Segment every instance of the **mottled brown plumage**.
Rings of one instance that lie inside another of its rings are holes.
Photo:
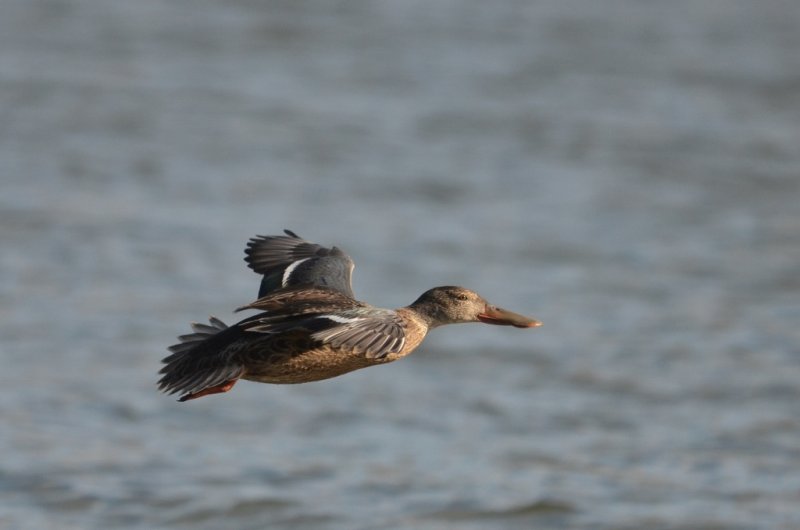
[[[179,337],[181,342],[169,348],[172,354],[165,357],[158,388],[169,393],[182,392],[181,401],[230,390],[238,379],[277,384],[297,384],[331,378],[354,370],[395,361],[411,353],[422,341],[430,329],[447,323],[478,322],[519,327],[537,327],[538,321],[493,306],[471,290],[453,286],[437,287],[426,292],[409,306],[395,310],[383,309],[355,300],[350,294],[350,275],[352,260],[337,248],[329,249],[304,241],[289,231],[286,236],[262,236],[252,240],[248,248],[248,257],[259,256],[257,272],[264,274],[259,299],[238,310],[257,310],[261,312],[228,327],[213,316],[208,324],[192,323],[193,333]]]

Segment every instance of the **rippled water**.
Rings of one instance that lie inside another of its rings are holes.
[[[800,11],[795,1],[403,2],[133,2],[9,0],[0,19],[0,240],[0,529],[176,528],[428,529],[539,528],[800,529],[800,43]],[[499,305],[538,317],[546,324],[536,331],[459,325],[436,331],[415,354],[401,362],[313,384],[286,387],[241,383],[230,393],[183,404],[155,392],[156,370],[168,344],[210,313],[232,321],[231,310],[256,296],[258,280],[241,261],[246,238],[286,228],[321,243],[340,245],[356,259],[355,290],[362,299],[387,307],[407,304],[431,285],[463,283]]]

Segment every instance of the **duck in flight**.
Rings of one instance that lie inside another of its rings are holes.
[[[408,306],[392,310],[375,307],[355,299],[350,282],[354,263],[350,257],[337,247],[327,248],[305,240],[285,229],[285,235],[254,237],[248,242],[245,260],[252,270],[263,276],[258,300],[236,310],[256,310],[260,312],[231,326],[212,316],[208,324],[192,323],[193,333],[178,337],[181,342],[168,348],[171,354],[164,358],[158,388],[168,394],[181,393],[180,402],[212,394],[227,392],[241,379],[272,384],[295,384],[327,379],[358,369],[391,362],[406,356],[419,346],[429,330],[445,324],[474,322],[528,328],[541,326],[539,321],[492,305],[476,293],[463,287],[447,286],[431,288]]]

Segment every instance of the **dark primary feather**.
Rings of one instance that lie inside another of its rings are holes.
[[[293,232],[285,230],[286,236],[257,236],[250,239],[247,245],[245,261],[253,271],[264,276],[259,291],[259,297],[280,289],[304,284],[331,288],[354,298],[351,282],[351,277],[354,264],[351,258],[337,247],[328,248],[302,239]]]

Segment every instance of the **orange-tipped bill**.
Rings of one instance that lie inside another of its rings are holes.
[[[478,320],[487,324],[500,325],[508,325],[520,328],[529,328],[541,326],[541,322],[537,320],[494,306],[487,304],[483,312],[477,315]]]

